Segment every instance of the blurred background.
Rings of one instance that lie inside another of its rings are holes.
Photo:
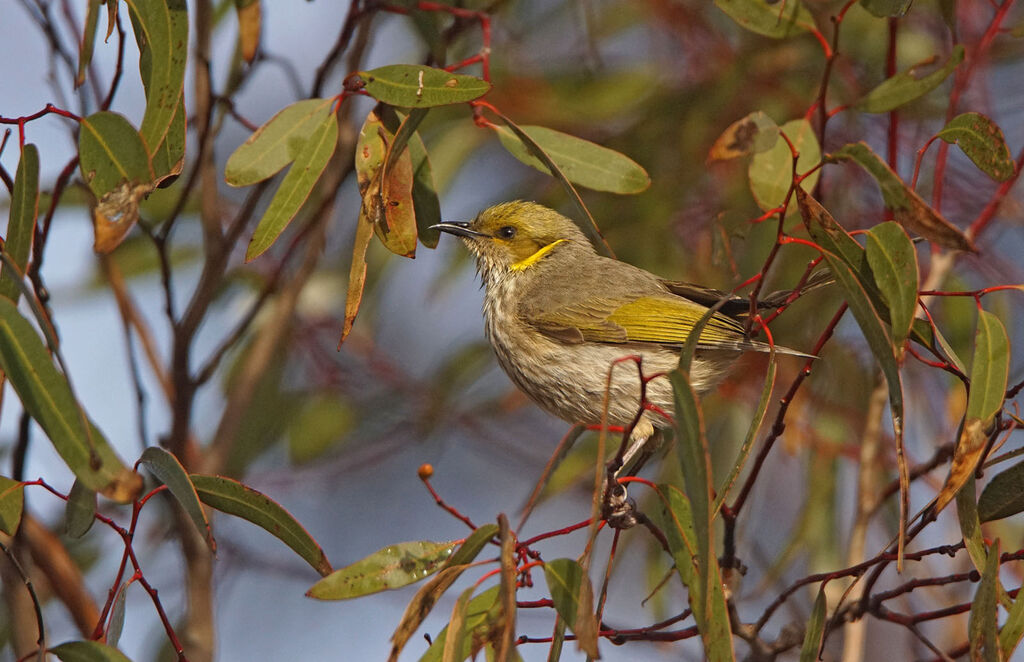
[[[483,336],[482,293],[465,250],[449,237],[407,261],[371,243],[366,294],[352,334],[337,351],[359,198],[354,176],[347,176],[337,195],[321,256],[300,294],[285,340],[260,373],[221,471],[269,495],[302,522],[338,568],[398,541],[462,539],[467,528],[435,505],[415,473],[422,462],[434,465],[433,485],[445,500],[480,525],[506,512],[514,522],[567,425],[536,409],[501,373]],[[819,43],[807,32],[779,41],[747,32],[712,4],[691,0],[520,2],[465,3],[492,13],[491,103],[518,123],[549,126],[618,150],[647,168],[652,186],[634,197],[584,191],[584,199],[618,257],[665,276],[730,289],[760,271],[776,237],[777,223],[750,223],[762,213],[750,192],[744,160],[708,163],[708,150],[727,125],[758,109],[780,124],[803,117],[817,97],[825,60]],[[852,318],[846,318],[787,413],[785,434],[768,458],[739,526],[737,544],[748,571],[737,591],[741,619],[754,621],[783,587],[802,576],[848,566],[865,414],[876,380],[873,361]],[[218,660],[385,659],[390,635],[417,586],[344,602],[318,602],[303,596],[318,576],[276,539],[244,521],[215,515],[214,622]],[[142,405],[133,386],[129,348],[114,297],[93,251],[88,196],[72,186],[54,217],[43,273],[69,368],[84,407],[127,461],[168,435],[172,416],[154,373],[141,361]],[[215,3],[211,66],[215,88],[230,90],[244,71],[213,147],[217,169],[252,130],[291,102],[308,97],[349,9],[347,2],[263,2],[260,50],[252,66],[239,65],[234,5]],[[536,200],[578,216],[558,182],[517,162],[462,105],[433,110],[421,127],[446,220],[467,220],[489,204],[516,198]],[[941,3],[919,0],[891,34],[888,23],[854,3],[844,18],[829,94],[829,108],[852,102],[884,79],[889,39],[896,38],[896,70],[949,55],[952,41],[941,9],[953,3],[961,42],[977,43],[994,14],[988,2]],[[95,110],[73,93],[68,65],[51,48],[54,39],[76,55],[85,3],[6,0],[0,15],[0,116],[30,115],[50,102],[83,115]],[[967,88],[960,109],[986,113],[1002,127],[1012,154],[1024,143],[1024,14],[1014,6]],[[642,627],[682,611],[686,594],[673,582],[646,601],[671,566],[651,538],[638,531],[623,535],[610,588],[606,621],[620,628]],[[955,436],[965,394],[953,378],[912,360],[903,369],[910,463],[923,463]],[[767,358],[748,355],[703,403],[718,484],[731,466],[760,395]],[[252,306],[297,231],[293,227],[267,255],[243,265],[250,223],[195,340],[196,368]],[[962,256],[942,289],[959,290],[1022,282],[1019,186],[978,241],[980,256]],[[145,508],[134,549],[173,622],[181,621],[185,603],[182,555],[166,501]],[[112,255],[150,329],[159,358],[169,361],[172,338],[154,243],[137,230]],[[563,463],[521,537],[566,527],[588,517],[595,439],[588,434]],[[361,69],[428,58],[431,14],[374,13]],[[820,198],[848,230],[870,227],[883,219],[878,187],[854,166],[825,167]],[[260,315],[193,403],[193,432],[200,449],[214,437],[248,351],[266,319]],[[964,228],[989,200],[998,185],[951,149],[942,208],[947,218]],[[944,124],[950,81],[900,112],[898,171],[909,181],[917,150]],[[178,310],[187,306],[204,258],[196,192],[184,205],[170,244]],[[772,327],[776,342],[808,352],[839,305],[839,294],[826,289],[801,298]],[[83,539],[66,541],[97,601],[104,601],[123,547],[115,534],[98,525]],[[147,594],[131,586],[121,649],[134,660],[169,659],[167,641]],[[40,147],[44,191],[76,151],[74,122],[52,115],[25,125],[27,139]],[[889,116],[844,111],[830,121],[823,150],[862,140],[885,154]],[[913,659],[931,655],[905,628],[870,619],[866,659]],[[970,357],[975,316],[971,298],[941,298],[931,310],[954,350]],[[700,659],[700,642],[601,644],[605,660]],[[37,429],[23,471],[67,493],[74,478]],[[129,37],[124,76],[112,107],[138,125],[145,102]],[[768,278],[767,290],[792,287],[815,254],[805,247],[787,245]],[[912,612],[970,600],[973,586],[905,594],[901,610]],[[21,408],[9,391],[0,414],[0,473],[7,475]],[[1016,348],[1021,340],[1019,292],[988,295],[984,307],[1001,316]],[[866,533],[867,555],[882,549],[896,532],[897,503],[889,498]],[[157,228],[180,198],[179,183],[153,193],[143,206],[141,223]],[[40,489],[27,489],[26,508],[59,533],[64,504]],[[104,15],[90,75],[104,90],[116,66],[116,35],[103,44]],[[966,615],[920,626],[940,648],[956,646],[966,633]],[[811,589],[792,598],[768,626],[769,634],[807,618],[814,595]],[[66,608],[50,598],[45,613],[51,643],[79,637]],[[950,511],[915,544],[923,547],[959,541],[957,520]],[[446,60],[457,63],[480,49],[479,29],[460,27]],[[520,610],[520,634],[550,637],[550,610]],[[945,477],[945,463],[913,487],[912,513],[925,504]],[[585,532],[546,541],[544,558],[578,555]],[[912,572],[943,575],[971,568],[963,556],[919,563]],[[250,194],[218,181],[217,204],[229,218]],[[768,420],[803,363],[783,358]],[[879,490],[895,478],[894,450],[885,444],[872,478]],[[824,34],[843,2],[805,2]],[[1020,517],[986,527],[989,536],[1021,541]],[[327,73],[320,96],[336,95],[349,71],[342,62]],[[435,634],[446,623],[454,597],[445,597],[422,629]],[[373,102],[353,97],[348,118],[356,131]],[[919,191],[929,199],[935,145],[924,161]],[[547,659],[546,644],[523,644],[518,651],[527,660]],[[9,173],[17,167],[16,131],[0,160]],[[672,460],[646,470],[653,480],[675,477]],[[417,660],[427,643],[413,638],[401,659]],[[1007,588],[1021,585],[1020,565],[1005,569]],[[1019,352],[1014,354],[1009,383],[1024,378]],[[843,639],[836,634],[825,653],[837,660]],[[106,504],[104,512],[126,521],[126,509]],[[540,580],[521,600],[545,597]],[[196,157],[191,133],[184,176]],[[184,96],[190,105],[194,79],[190,69]],[[0,659],[15,659],[11,646],[3,646]],[[568,647],[564,659],[584,658]]]

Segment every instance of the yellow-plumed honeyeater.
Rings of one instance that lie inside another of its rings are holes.
[[[536,203],[517,201],[490,207],[469,222],[443,222],[432,227],[460,237],[473,254],[485,288],[484,307],[486,334],[504,370],[520,389],[544,409],[570,423],[601,424],[607,390],[607,425],[629,426],[641,408],[640,378],[633,363],[616,368],[609,388],[608,373],[616,359],[639,354],[645,376],[676,370],[682,346],[707,309],[729,294],[665,280],[636,266],[599,255],[575,223],[557,212]],[[731,309],[749,310],[749,300],[735,297],[730,306],[715,313],[702,330],[690,371],[690,382],[698,393],[712,389],[738,355],[745,351],[769,351],[769,344],[749,339],[742,324],[724,311]],[[673,390],[667,377],[659,377],[646,384],[647,401],[671,415],[673,411]],[[638,441],[671,423],[654,411],[645,411],[633,437]],[[776,352],[809,356],[777,345]]]

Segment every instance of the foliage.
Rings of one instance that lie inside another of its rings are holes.
[[[0,480],[0,534],[8,645],[17,659],[119,660],[129,588],[142,587],[165,644],[179,660],[212,660],[216,644],[214,574],[243,544],[225,516],[247,521],[277,539],[273,550],[295,554],[308,597],[371,604],[371,595],[411,585],[391,640],[375,650],[425,660],[611,657],[611,644],[677,659],[682,653],[714,659],[871,659],[881,654],[1007,660],[1020,647],[1024,618],[1019,395],[1022,389],[1019,179],[1024,98],[1009,84],[1024,75],[1019,3],[735,0],[632,3],[352,1],[321,61],[294,57],[295,94],[247,95],[282,58],[266,45],[278,17],[264,1],[89,0],[80,17],[62,3],[20,1],[53,59],[52,103],[19,117],[0,105],[0,177],[9,195],[0,270],[0,368],[16,423]],[[570,430],[543,470],[524,443],[552,433],[487,374],[491,364],[479,340],[445,352],[446,338],[388,294],[431,304],[454,289],[459,257],[428,278],[419,258],[439,244],[436,224],[464,179],[483,172],[494,187],[483,198],[535,197],[574,216],[602,253],[749,297],[749,333],[803,348],[818,358],[746,358],[719,392],[699,400],[688,383],[692,341],[671,380],[675,393],[674,448],[643,477],[616,477],[632,429]],[[87,210],[93,225],[94,294],[117,307],[134,400],[115,405],[139,424],[134,443],[103,432],[85,397],[118,375],[81,374],[69,347],[103,343],[66,334],[64,299],[51,296],[43,261],[57,253],[66,219]],[[499,505],[480,526],[464,513],[480,506],[453,484],[448,500],[435,491],[428,463],[418,473],[429,496],[416,504],[389,499],[395,482],[372,474],[410,445],[432,458],[465,433],[498,449],[486,489]],[[444,509],[415,516],[437,535],[410,541],[404,530],[369,556],[317,541],[337,529],[358,540],[380,527],[363,513],[386,506],[392,514],[435,503]],[[189,591],[185,607],[164,605],[150,563],[155,534],[175,537]],[[376,488],[359,502],[320,500],[316,527],[277,502],[350,480],[356,472]],[[522,496],[491,489],[507,476],[507,449],[532,470],[516,473],[534,492],[515,529],[507,521]],[[87,590],[88,549],[116,570],[104,597]],[[402,53],[371,53],[369,44],[385,27],[405,29]],[[26,476],[26,463],[50,445],[59,461],[41,478]],[[59,125],[75,148],[69,160],[44,139],[43,122]],[[611,517],[614,480],[630,490],[630,518]],[[293,490],[250,487],[268,475],[299,477]],[[57,604],[70,611],[78,631],[53,631]],[[527,536],[546,508],[568,518]],[[403,269],[432,284],[429,296],[400,278]],[[114,531],[122,548],[99,547],[100,531]],[[238,41],[231,58],[213,46],[230,34]],[[442,532],[451,515],[465,537]],[[123,101],[136,84],[143,107]],[[332,605],[310,601],[329,622]],[[665,642],[660,654],[634,642]],[[768,295],[768,279],[790,293]],[[399,339],[383,330],[399,318]]]

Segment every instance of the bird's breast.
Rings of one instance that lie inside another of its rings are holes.
[[[484,307],[486,335],[502,367],[516,385],[543,408],[566,421],[596,424],[602,420],[606,390],[609,394],[607,420],[613,425],[627,425],[641,409],[641,380],[636,361],[616,362],[624,357],[638,356],[644,375],[672,371],[678,364],[678,353],[668,349],[588,342],[573,344],[562,342],[539,332],[517,314],[518,292],[515,279],[506,279],[487,284]],[[663,376],[646,384],[646,399],[671,414],[673,403],[670,382]],[[656,425],[663,426],[665,421],[651,419]]]

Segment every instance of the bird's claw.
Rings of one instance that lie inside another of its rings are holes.
[[[617,483],[611,483],[605,493],[603,515],[609,526],[616,529],[630,529],[638,523],[638,518],[636,512],[636,504],[628,495],[625,487]]]

